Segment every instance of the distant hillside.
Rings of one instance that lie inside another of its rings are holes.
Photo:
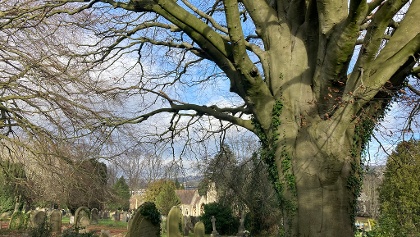
[[[189,176],[181,178],[178,178],[178,181],[185,186],[186,186],[186,189],[196,189],[203,178],[203,176],[201,175],[197,175],[193,176]]]

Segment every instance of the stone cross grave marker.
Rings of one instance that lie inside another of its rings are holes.
[[[216,229],[216,224],[215,226],[216,219],[213,215],[211,218],[212,226],[212,231],[211,236],[215,236],[213,237],[219,236],[219,234]]]

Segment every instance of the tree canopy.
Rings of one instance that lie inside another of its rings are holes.
[[[159,180],[154,182],[149,185],[144,196],[144,200],[146,201],[155,203],[157,208],[162,215],[167,215],[172,207],[180,204],[180,198],[176,195],[175,191],[176,187],[175,182],[170,180]]]
[[[13,0],[2,3],[0,27],[3,45],[1,49],[2,91],[1,115],[3,120],[3,138],[7,139],[19,128],[27,135],[37,137],[42,134],[51,139],[93,137],[94,144],[102,145],[109,139],[118,139],[130,133],[135,133],[136,142],[130,142],[128,146],[144,143],[158,149],[167,149],[172,157],[201,156],[209,150],[208,140],[217,139],[224,140],[226,133],[243,129],[251,132],[260,139],[263,150],[260,158],[267,164],[270,178],[278,194],[281,209],[285,216],[282,225],[287,236],[352,236],[356,197],[360,190],[361,151],[365,148],[374,127],[383,116],[393,99],[404,100],[412,107],[403,131],[413,132],[418,115],[420,36],[420,25],[415,23],[420,17],[420,0],[386,1],[350,1],[216,0],[212,1],[180,0],[62,0],[54,1],[32,0]]]
[[[89,208],[95,208],[102,209],[104,205],[109,199],[109,189],[107,186],[107,169],[105,164],[94,159],[89,159],[77,162],[76,167],[71,174],[68,182],[66,182],[64,187],[65,193],[63,193],[66,206],[73,212],[78,208],[82,206],[85,206]]]

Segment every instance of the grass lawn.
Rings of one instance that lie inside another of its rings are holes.
[[[129,222],[115,221],[114,221],[110,219],[100,219],[98,223],[98,225],[103,226],[119,228],[125,228],[126,230],[128,223]]]

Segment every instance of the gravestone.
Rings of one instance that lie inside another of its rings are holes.
[[[50,220],[51,230],[52,232],[58,234],[56,233],[61,233],[62,221],[62,212],[58,210],[53,210],[50,215]]]
[[[115,221],[120,221],[120,214],[118,210],[116,211],[112,214],[112,219]]]
[[[179,229],[182,228],[182,213],[179,207],[173,206],[170,211],[167,218],[167,236],[170,237],[181,237],[183,236],[181,232],[183,230]]]
[[[94,225],[98,224],[99,220],[99,212],[97,208],[93,208],[91,211],[91,224],[96,224]]]
[[[133,215],[130,219],[128,223],[128,231],[125,237],[159,237],[160,235],[160,225],[158,224],[156,225],[154,224],[144,216],[140,213],[139,208]]]
[[[83,216],[80,218],[79,225],[79,229],[86,229],[86,226],[87,228],[90,224],[90,218],[87,216]]]
[[[75,213],[75,227],[77,230],[81,229],[85,229],[90,223],[90,213],[88,208],[82,206],[77,209]]]
[[[245,229],[244,225],[245,217],[245,212],[242,212],[240,220],[240,224],[238,229],[238,233],[237,235],[238,237],[242,237],[245,236]]]
[[[103,219],[109,219],[110,217],[110,215],[109,211],[104,211],[103,214]]]
[[[219,234],[216,229],[216,224],[215,226],[216,219],[213,215],[211,218],[212,226],[212,230],[211,237],[218,237],[219,235]]]
[[[187,216],[183,216],[183,234],[184,236],[188,236],[190,231],[194,230],[193,229],[193,225],[191,221],[191,218]]]
[[[205,227],[203,222],[200,221],[196,223],[194,227],[194,237],[204,237],[205,235]]]
[[[36,210],[32,212],[31,211],[30,218],[29,227],[34,228],[38,228],[44,225],[47,219],[46,213],[44,211],[40,211]]]
[[[121,213],[121,218],[119,219],[123,222],[127,222],[128,220],[127,215],[129,214],[125,211]]]

